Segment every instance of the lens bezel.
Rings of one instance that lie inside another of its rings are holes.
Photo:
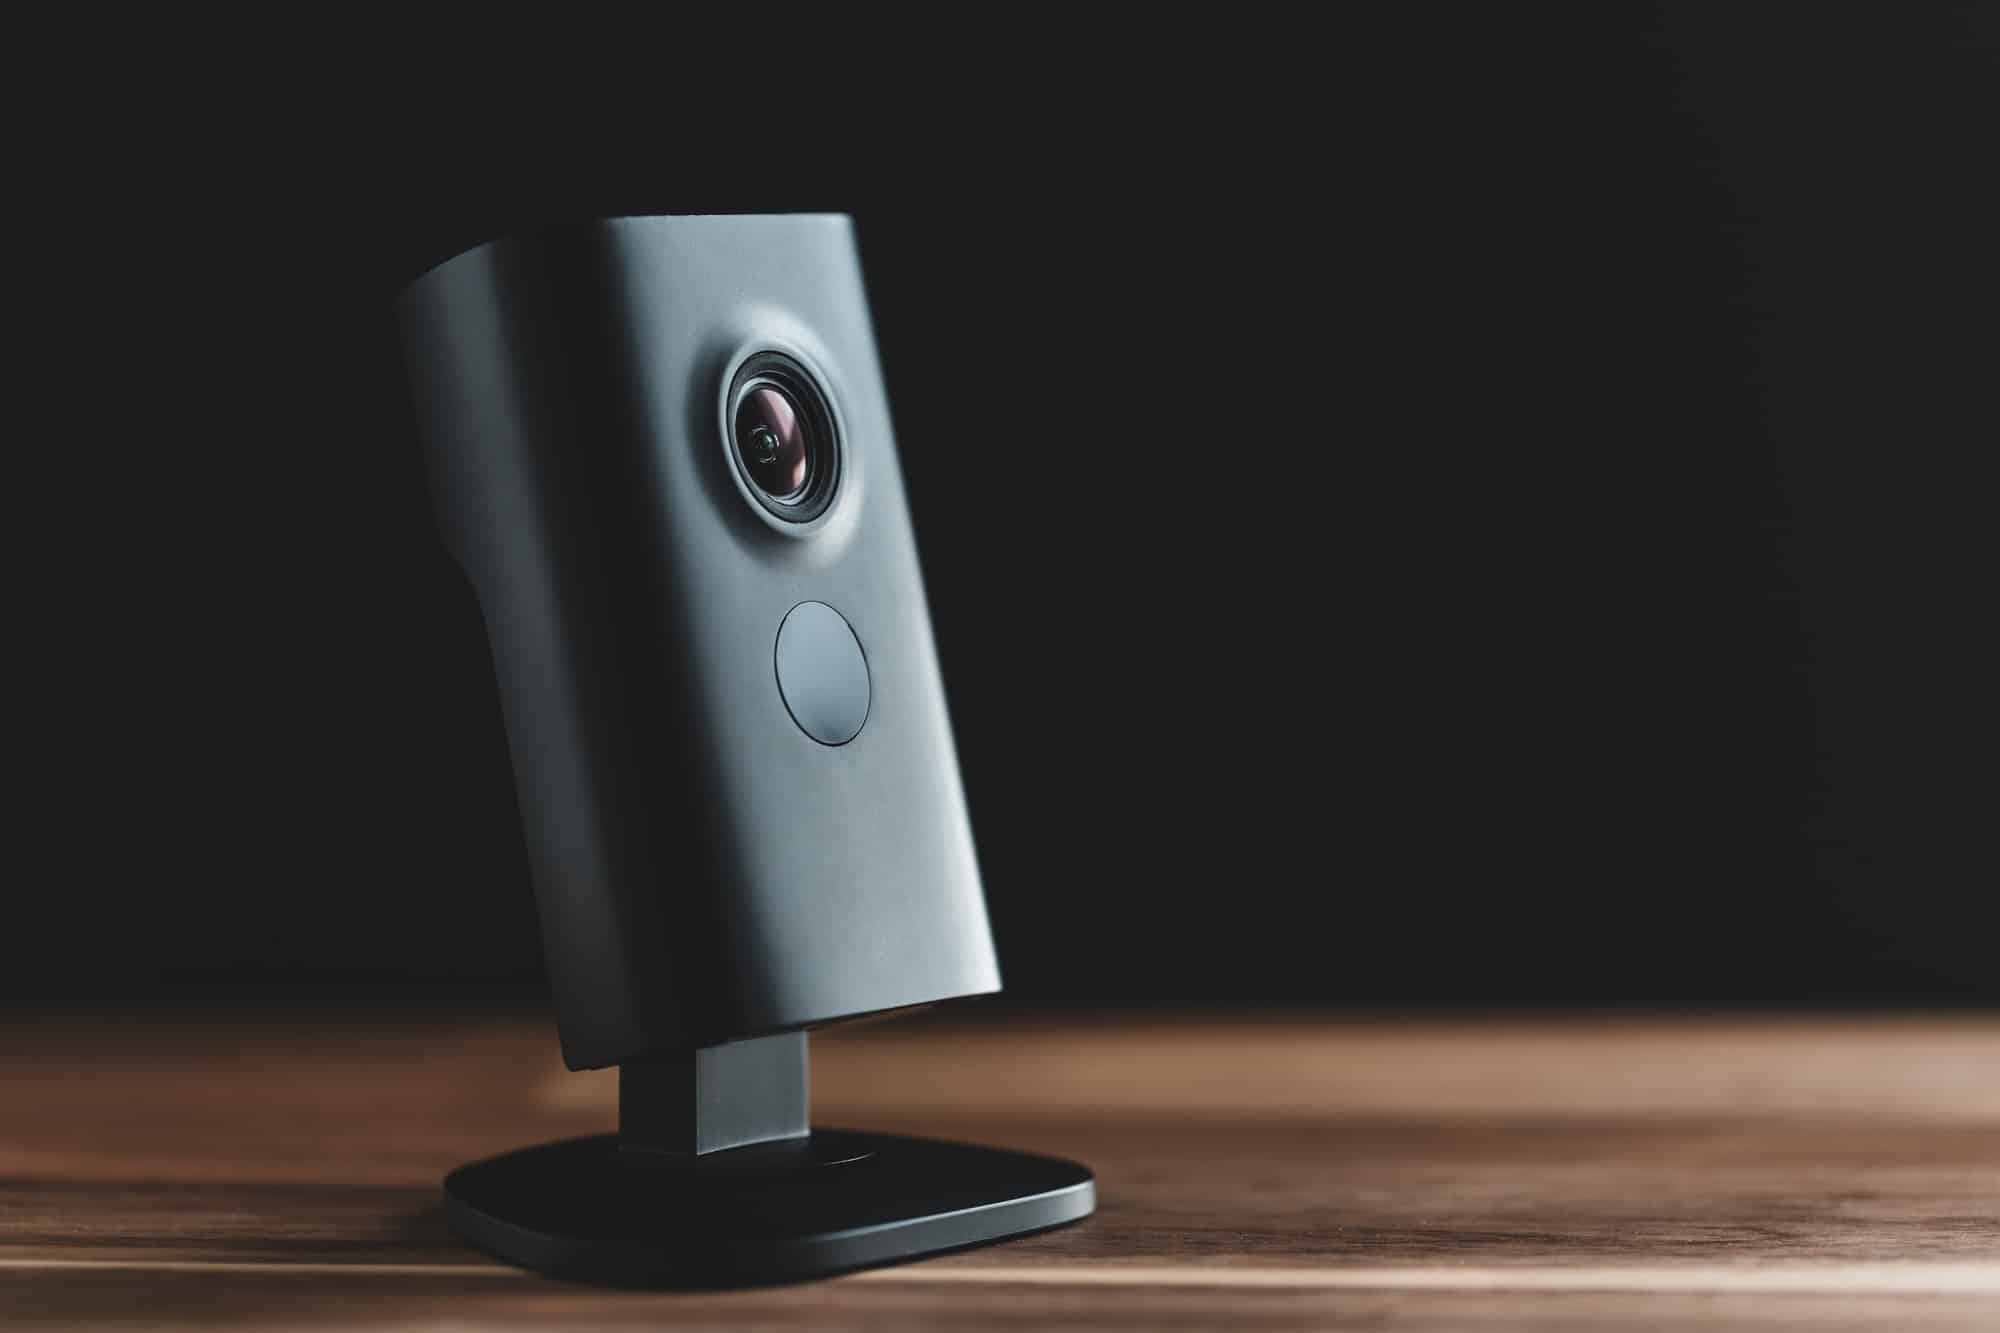
[[[736,370],[723,406],[727,450],[746,493],[767,512],[788,523],[806,524],[825,514],[839,485],[843,452],[836,419],[817,380],[798,360],[778,351],[760,351],[747,358]],[[802,489],[787,497],[773,496],[759,484],[745,459],[742,442],[738,437],[738,417],[746,399],[759,388],[775,388],[791,402],[800,417],[806,449],[806,476]]]

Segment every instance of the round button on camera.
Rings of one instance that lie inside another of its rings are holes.
[[[792,608],[778,630],[775,653],[777,683],[785,704],[796,724],[811,738],[830,747],[846,744],[859,733],[871,707],[871,682],[865,655],[850,625],[835,609],[818,601],[806,601]]]

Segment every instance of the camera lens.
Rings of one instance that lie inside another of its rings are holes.
[[[738,403],[735,424],[736,443],[748,476],[757,487],[779,503],[793,502],[809,488],[813,459],[809,430],[797,403],[782,388],[767,382],[751,386]]]
[[[839,479],[841,456],[834,418],[816,378],[793,358],[776,352],[761,352],[747,359],[732,379],[726,404],[726,421],[737,466],[753,498],[772,515],[792,523],[807,523],[826,510]]]

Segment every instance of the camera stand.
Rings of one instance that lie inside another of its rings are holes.
[[[708,1047],[620,1067],[620,1132],[535,1146],[460,1168],[444,1180],[446,1219],[462,1238],[503,1259],[556,1276],[632,1285],[727,1286],[803,1279],[987,1242],[1078,1220],[1095,1209],[1093,1176],[1079,1164],[1030,1154],[909,1137],[809,1129],[806,1033],[795,1032]]]

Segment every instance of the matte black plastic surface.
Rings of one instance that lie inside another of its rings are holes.
[[[566,1061],[578,1069],[996,989],[1000,986],[908,514],[848,219],[807,216],[634,218],[562,228],[465,252],[412,284],[399,306],[444,537],[475,586],[493,645]],[[792,524],[754,500],[735,460],[725,401],[735,371],[757,352],[779,352],[807,369],[823,390],[841,441],[837,488],[823,514]],[[776,681],[773,649],[786,614],[807,601],[837,607],[866,651],[866,722],[841,745],[821,744],[795,722]]]
[[[696,1155],[807,1135],[810,1115],[808,1033],[790,1032],[625,1062],[620,1067],[620,1135],[626,1150]]]
[[[506,1260],[558,1276],[615,1283],[714,1286],[803,1279],[970,1245],[1077,1221],[1095,1209],[1094,1181],[1088,1169],[1059,1159],[917,1138],[819,1131],[808,1139],[687,1159],[636,1159],[608,1135],[543,1145],[459,1169],[444,1182],[449,1224],[467,1241]]]

